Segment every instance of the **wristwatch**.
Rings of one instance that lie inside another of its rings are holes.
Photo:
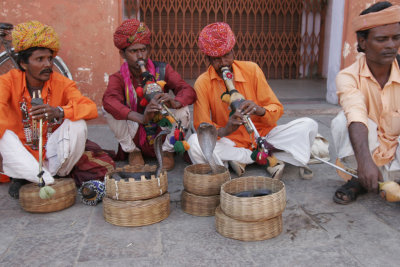
[[[56,117],[55,119],[54,117],[54,122],[58,124],[62,124],[61,123],[64,117],[64,111],[62,107],[58,106],[56,107],[60,112],[60,116],[57,121]]]

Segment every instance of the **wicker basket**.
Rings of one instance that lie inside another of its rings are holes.
[[[103,207],[104,217],[106,221],[112,224],[120,226],[142,226],[156,223],[161,221],[168,217],[170,212],[170,197],[169,193],[166,193],[161,196],[151,199],[147,200],[127,201],[121,201],[115,200],[105,197],[103,200]]]
[[[221,188],[221,209],[226,215],[232,218],[243,221],[263,221],[281,215],[286,206],[286,192],[284,184],[278,180],[260,176],[258,177],[246,177],[234,179],[223,184]],[[258,190],[256,189],[270,189],[273,193],[269,195],[256,197],[238,197],[231,195],[244,191]]]
[[[216,228],[217,232],[226,237],[239,240],[246,241],[257,241],[269,239],[278,236],[282,231],[282,215],[263,221],[253,222],[247,222],[236,220],[225,215],[222,211],[220,205],[215,212],[215,216]]]
[[[146,179],[143,175],[140,181],[135,180],[134,178],[130,178],[127,180],[122,179],[118,181],[111,177],[114,173],[123,172],[129,172],[133,173],[144,172],[152,172],[156,170],[156,166],[144,165],[146,166],[126,166],[123,168],[118,168],[114,171],[109,173],[105,176],[106,196],[112,199],[124,201],[130,201],[150,199],[159,196],[163,194],[167,191],[168,187],[167,172],[160,173],[160,177],[156,178],[155,175],[151,175],[151,179]]]
[[[207,164],[197,164],[186,167],[184,171],[183,184],[186,191],[196,195],[203,196],[214,196],[220,194],[220,189],[222,184],[230,179],[230,174],[228,170],[223,166],[217,166],[219,173],[217,174],[212,174],[210,166]]]
[[[184,190],[181,196],[181,206],[183,211],[189,214],[197,216],[214,216],[216,207],[220,204],[220,195],[208,196],[199,196],[188,192]]]
[[[55,179],[55,183],[53,185],[49,185],[55,190],[55,194],[49,199],[41,199],[39,196],[39,191],[40,189],[37,184],[32,183],[22,186],[19,193],[19,201],[22,208],[26,211],[34,213],[47,213],[62,210],[72,206],[75,202],[77,191],[74,180],[70,178],[62,178],[60,179]]]

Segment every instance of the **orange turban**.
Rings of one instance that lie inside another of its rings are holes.
[[[352,25],[354,31],[361,31],[365,30],[384,25],[400,22],[400,6],[396,5],[389,7],[377,12],[373,12],[363,15],[361,15],[353,19]]]
[[[151,33],[148,27],[144,23],[139,21],[135,19],[130,19],[124,21],[116,30],[114,34],[114,43],[117,48],[122,50],[129,46],[133,44],[142,44],[146,45],[150,44]]]
[[[41,23],[37,21],[29,21],[31,22],[22,23],[15,26],[12,32],[12,42],[15,52],[23,51],[32,47],[42,47],[50,49],[54,52],[54,57],[59,50],[60,45],[58,37],[56,33],[52,27]]]
[[[228,24],[222,22],[213,23],[208,25],[200,32],[199,37],[198,45],[201,51],[205,54],[212,57],[220,57],[226,54],[232,50],[236,42],[234,34]]]

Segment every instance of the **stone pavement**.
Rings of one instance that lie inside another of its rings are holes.
[[[7,195],[8,184],[0,184],[0,266],[197,266],[369,266],[398,266],[400,261],[400,203],[386,203],[373,193],[359,197],[358,202],[345,206],[333,203],[332,196],[336,188],[343,183],[332,167],[324,164],[310,165],[315,174],[313,180],[302,180],[298,174],[298,167],[286,166],[283,179],[287,192],[287,206],[283,216],[283,232],[277,237],[269,240],[254,242],[243,242],[226,238],[218,234],[215,229],[215,217],[197,217],[184,213],[180,207],[180,194],[183,188],[182,181],[183,169],[188,165],[177,155],[175,170],[168,173],[169,189],[171,196],[171,213],[168,218],[157,224],[141,227],[118,227],[104,221],[102,203],[95,207],[87,206],[81,203],[78,197],[76,204],[70,208],[59,212],[47,214],[31,214],[23,211],[17,202]],[[331,142],[330,122],[339,107],[327,104],[319,98],[285,97],[277,93],[287,111],[278,123],[285,123],[300,116],[309,115],[319,123],[319,132]],[[89,130],[89,139],[101,143],[104,148],[116,149],[116,141],[106,125],[90,125]],[[266,175],[266,172],[256,165],[248,166],[245,176]],[[335,153],[331,150],[331,159],[335,159]]]

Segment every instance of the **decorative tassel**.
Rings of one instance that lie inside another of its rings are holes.
[[[169,116],[169,115],[164,118],[168,119],[171,124],[175,122],[175,121],[172,116]]]
[[[164,87],[166,84],[166,82],[162,80],[156,82],[163,90],[164,92]]]
[[[49,186],[43,186],[42,188],[41,186],[39,193],[39,197],[42,199],[49,199],[54,195],[55,191],[56,190]]]
[[[142,98],[144,95],[144,89],[141,87],[137,87],[136,89],[136,93],[138,97]]]
[[[172,128],[172,125],[170,121],[165,117],[163,117],[160,121],[159,119],[158,125],[161,127],[165,127]]]
[[[173,135],[172,137],[171,135],[170,140],[170,144],[173,145],[176,143],[176,140]]]
[[[174,145],[174,149],[176,153],[182,154],[190,148],[190,146],[185,140],[183,141],[176,141]]]
[[[148,101],[144,98],[140,101],[140,105],[143,107],[147,106],[148,105]]]
[[[268,160],[268,154],[263,151],[259,152],[258,153],[256,159],[256,163],[260,165],[267,165],[269,163]]]
[[[276,166],[278,162],[277,158],[275,156],[271,155],[268,159],[269,162],[269,166],[272,167]]]

